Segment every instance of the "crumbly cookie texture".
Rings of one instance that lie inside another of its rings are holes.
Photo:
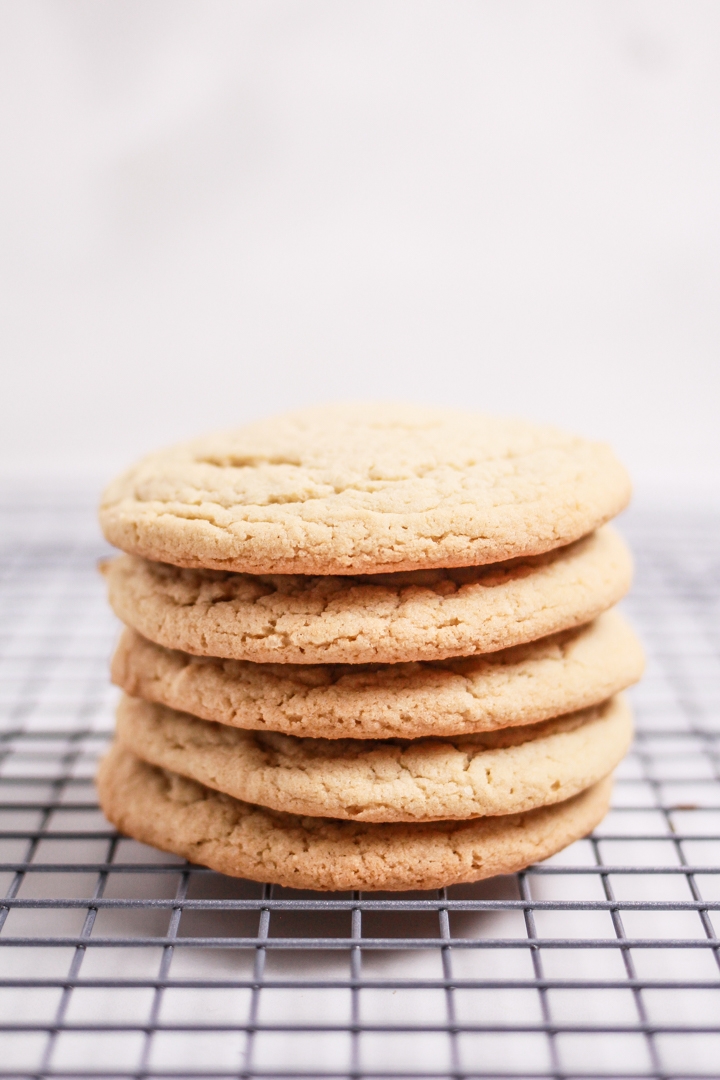
[[[611,783],[607,778],[566,802],[521,814],[459,822],[373,824],[294,816],[250,805],[180,776],[147,764],[116,743],[100,765],[97,782],[100,804],[108,819],[122,832],[143,842],[230,875],[297,888],[324,890],[386,890],[431,889],[511,873],[547,857],[588,833],[608,811]]]
[[[445,820],[516,813],[565,800],[610,774],[625,753],[633,736],[629,706],[619,697],[594,708],[543,722],[445,740],[432,739],[383,741],[302,739],[277,733],[246,731],[201,720],[184,713],[125,696],[117,710],[117,739],[140,758],[244,801],[295,814],[373,822]]]
[[[131,554],[184,567],[203,567],[258,573],[344,574],[474,565],[543,552],[576,540],[613,517],[628,503],[630,487],[627,475],[608,447],[547,427],[456,410],[389,405],[331,405],[290,413],[151,454],[112,483],[103,495],[99,518],[107,540]]]
[[[105,564],[111,606],[120,619],[153,642],[194,654],[267,663],[390,663],[482,654],[519,644],[585,623],[616,603],[629,588],[632,570],[628,549],[617,533],[608,526],[567,547],[541,555],[488,566],[354,578],[240,574],[183,569],[124,555]]]
[[[112,661],[112,680],[132,696],[238,728],[278,731],[293,735],[320,738],[383,738],[457,735],[538,721],[600,703],[640,679],[644,662],[642,649],[631,627],[615,609],[591,623],[523,645],[477,657],[380,665],[312,665],[266,664],[195,656],[158,645],[125,628]]]

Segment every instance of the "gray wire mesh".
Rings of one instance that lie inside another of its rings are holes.
[[[709,514],[674,516],[636,512],[621,523],[637,554],[637,583],[626,605],[650,655],[647,676],[633,693],[638,729],[636,744],[618,773],[613,810],[593,836],[521,874],[439,892],[407,894],[316,894],[225,878],[116,835],[98,811],[91,776],[112,729],[115,692],[108,684],[107,661],[118,629],[108,610],[94,562],[106,551],[95,532],[87,491],[6,489],[0,503],[3,539],[0,560],[0,930],[0,1076],[231,1077],[695,1077],[720,1075],[720,777],[719,773],[720,697],[718,519]]]

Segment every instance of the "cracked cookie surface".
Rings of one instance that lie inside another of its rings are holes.
[[[144,762],[116,742],[102,762],[97,777],[100,804],[107,818],[125,835],[230,875],[297,888],[324,890],[386,890],[431,889],[511,873],[547,857],[590,832],[608,811],[611,779],[604,780],[566,802],[521,814],[459,822],[373,824],[294,816],[250,805]]]
[[[271,730],[319,738],[381,738],[455,735],[538,721],[600,703],[638,680],[643,670],[643,652],[633,631],[620,614],[613,609],[592,623],[536,641],[476,657],[382,665],[313,665],[267,664],[195,656],[154,644],[126,627],[112,661],[113,681],[131,695],[206,719],[245,729]]]
[[[545,554],[487,566],[358,577],[331,576],[259,575],[183,569],[125,554],[104,564],[110,603],[119,618],[148,639],[169,648],[194,654],[267,663],[390,663],[483,654],[533,640],[588,622],[618,601],[629,588],[633,566],[625,543],[611,527],[607,526],[570,545]]]
[[[543,552],[579,539],[617,514],[627,503],[630,491],[628,476],[608,447],[547,427],[456,410],[387,404],[327,406],[297,411],[151,454],[110,484],[103,496],[99,517],[107,540],[129,553],[179,566],[216,568],[253,573],[345,574],[475,565]]]
[[[300,738],[273,732],[251,732],[205,721],[161,706],[124,696],[117,709],[117,739],[140,758],[239,799],[294,814],[372,822],[443,820],[516,813],[566,800],[611,773],[626,751],[633,735],[630,709],[620,696],[593,708],[534,724],[447,739],[389,740],[331,740]]]

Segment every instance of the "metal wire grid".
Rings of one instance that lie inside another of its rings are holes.
[[[718,600],[717,518],[637,514],[624,522],[638,557],[637,585],[627,607],[649,650],[649,671],[634,696],[639,734],[633,751],[619,771],[613,811],[593,836],[523,874],[427,894],[316,894],[228,879],[116,835],[97,810],[91,777],[111,730],[114,692],[107,684],[107,660],[117,631],[93,565],[104,549],[95,535],[90,507],[66,491],[21,502],[11,490],[0,505],[5,542],[0,555],[0,861],[0,1076],[430,1077],[695,1077],[720,1075],[720,833]]]

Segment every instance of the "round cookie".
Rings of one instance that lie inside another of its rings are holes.
[[[627,504],[630,491],[628,476],[608,447],[547,427],[463,411],[415,406],[354,404],[312,408],[264,420],[233,431],[218,433],[150,455],[114,481],[104,493],[99,514],[106,539],[129,553],[183,567],[205,567],[254,573],[346,574],[475,565],[543,552],[578,539],[613,517]]]
[[[252,732],[212,723],[137,699],[123,697],[117,710],[117,739],[140,758],[242,800],[293,814],[372,822],[411,822],[512,814],[563,801],[606,777],[620,761],[632,740],[632,723],[629,708],[621,697],[583,711],[541,722],[446,740],[431,739],[382,741],[302,739],[273,732]]]
[[[487,817],[469,821],[416,824],[375,824],[297,817],[253,806],[147,764],[116,743],[101,763],[97,778],[100,804],[106,816],[123,834],[226,874],[301,889],[330,890],[391,890],[432,889],[513,872],[546,858],[588,833],[607,812],[612,784],[609,777],[566,802],[507,817]]]
[[[208,720],[246,729],[270,730],[317,738],[373,738],[447,736],[535,722],[597,704],[635,682],[641,675],[644,661],[641,647],[629,624],[613,609],[591,623],[523,645],[477,657],[383,665],[312,665],[266,664],[195,656],[158,645],[125,628],[112,661],[112,678],[126,693]]]
[[[530,641],[589,621],[618,601],[629,588],[632,566],[627,546],[612,528],[607,526],[563,549],[495,565],[356,578],[229,574],[224,572],[182,569],[125,555],[104,564],[111,606],[120,619],[145,637],[164,646],[194,654],[267,663],[389,663],[482,654]]]

